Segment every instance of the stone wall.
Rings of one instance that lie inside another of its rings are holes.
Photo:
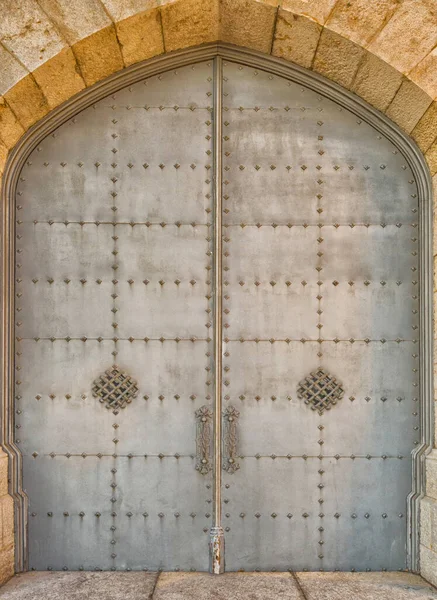
[[[8,493],[8,458],[6,454],[0,450],[0,583],[7,581],[14,573],[14,514],[13,499]]]
[[[219,40],[282,58],[317,72],[350,90],[387,115],[416,141],[426,158],[437,190],[437,11],[434,0],[19,0],[0,0],[0,169],[2,174],[9,153],[27,129],[64,101],[111,74],[137,62],[168,52]],[[427,461],[427,497],[422,503],[421,526],[422,530],[421,561],[424,576],[437,585],[437,449]],[[0,456],[0,584],[13,573],[13,535],[12,500],[7,494],[7,460],[4,454]],[[437,234],[434,238],[434,264],[437,251]]]

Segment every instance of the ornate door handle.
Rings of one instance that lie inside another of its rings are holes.
[[[212,440],[211,423],[213,415],[211,409],[205,405],[195,411],[196,423],[196,468],[203,476],[212,470],[210,454],[211,454],[211,438]]]
[[[228,406],[223,413],[224,424],[223,425],[223,469],[229,473],[233,474],[241,467],[237,461],[238,457],[238,439],[237,422],[240,414],[239,411],[232,406]]]

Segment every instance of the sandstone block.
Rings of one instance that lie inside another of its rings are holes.
[[[21,80],[4,95],[7,102],[13,110],[24,129],[28,129],[32,125],[47,114],[49,110],[49,105],[41,89],[37,84],[33,76],[29,74]]]
[[[321,35],[314,62],[313,69],[328,78],[349,89],[352,83],[360,62],[365,51],[361,47],[331,31],[324,29]]]
[[[373,106],[384,113],[396,94],[402,82],[403,75],[373,54],[366,52],[360,64],[351,89],[354,92]]]
[[[300,65],[306,68],[310,68],[313,60],[322,29],[321,25],[305,17],[288,12],[290,11],[279,10],[274,37],[272,54]]]
[[[274,27],[277,11],[277,7],[259,2],[255,0],[220,0],[220,40],[233,44],[249,48],[263,52],[270,53],[272,47]]]
[[[326,27],[351,40],[358,44],[366,47],[381,28],[392,16],[395,11],[399,6],[398,0],[379,0],[370,2],[367,0],[338,0],[326,23]]]
[[[153,57],[164,52],[164,42],[162,34],[161,14],[158,8],[130,17],[116,24],[117,33],[121,49],[125,64],[128,65]]]
[[[6,102],[4,98],[0,97],[0,138],[7,147],[11,149],[23,134],[24,130],[11,109]]]
[[[88,86],[123,68],[124,66],[120,48],[116,36],[115,27],[111,25],[78,42],[72,47],[78,63],[82,75],[87,85]]]
[[[432,7],[433,3],[428,0],[402,0],[393,15],[369,45],[368,49],[400,71],[405,74],[412,70],[435,46],[437,42],[437,13]]]
[[[218,0],[211,0],[207,2],[203,0],[181,0],[169,4],[161,8],[162,22],[165,50],[170,51],[176,50],[218,40],[219,36],[219,24]]]
[[[44,94],[46,98],[50,108],[54,108],[86,87],[85,83],[82,77],[75,57],[71,49],[67,48],[33,72],[33,76]]]
[[[404,79],[396,95],[386,111],[386,115],[390,118],[409,134],[412,131],[432,102],[431,98],[413,82]]]

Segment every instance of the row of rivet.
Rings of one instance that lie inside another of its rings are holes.
[[[64,511],[61,515],[65,517],[76,516],[75,514],[71,515],[68,511]],[[269,516],[274,519],[281,516],[274,512],[266,516]],[[167,515],[162,512],[160,512],[155,515],[162,519]],[[306,519],[312,516],[305,511],[301,516]],[[87,514],[82,511],[77,514],[80,518],[84,518]],[[126,517],[130,518],[136,515],[130,511],[126,513]],[[256,512],[253,516],[258,519],[262,517],[262,513]],[[178,518],[182,516],[180,512],[174,512],[172,516]],[[355,519],[359,518],[359,515],[352,513],[349,518]],[[294,514],[288,512],[285,516],[289,519],[293,518]],[[341,513],[336,512],[333,516],[337,519],[341,518]],[[46,513],[48,517],[58,516],[50,511]],[[370,513],[366,513],[362,516],[366,519],[370,519],[371,515]],[[382,513],[380,516],[384,519],[389,517],[388,513]],[[240,518],[244,518],[248,515],[242,511],[239,515]],[[148,512],[143,512],[141,516],[145,518],[150,516]],[[193,518],[197,517],[196,513],[192,512],[187,516]],[[326,514],[319,513],[316,518],[322,518],[326,517]],[[97,518],[101,518],[101,513],[97,512],[93,514]],[[404,513],[398,513],[397,518],[404,518]],[[39,513],[32,512],[30,517],[36,517]],[[205,513],[205,518],[211,518],[211,513]],[[231,513],[225,513],[225,518],[231,518]],[[117,513],[111,511],[111,517],[117,516]],[[112,531],[116,530],[116,526],[111,526]],[[323,531],[323,528],[318,527],[318,532]]]
[[[184,568],[176,567],[172,569],[162,567],[149,569],[147,566],[138,571],[151,572],[151,573],[156,572],[160,573],[165,571],[170,573],[171,571],[178,572],[183,571],[196,572],[197,570],[194,566],[188,569]],[[106,570],[106,569],[100,567],[88,568],[81,566],[71,568],[74,571],[91,571],[100,572]],[[376,569],[366,568],[365,572],[382,572],[393,571],[393,569],[384,568]],[[139,570],[128,567],[121,568],[111,567],[110,571],[123,571],[130,572],[133,570]],[[241,573],[252,572],[252,570],[247,570],[243,568],[236,569],[236,571]],[[259,573],[266,572],[266,569],[254,568],[253,571]],[[269,572],[282,572],[282,570],[275,568],[271,568]],[[398,568],[398,572],[409,572],[410,569]],[[314,569],[302,568],[301,571],[306,572],[311,571]],[[334,569],[329,569],[329,571],[340,572],[339,567]],[[61,568],[64,571],[70,571],[69,567],[65,566]],[[46,570],[51,571],[54,570],[52,566],[48,566]],[[357,572],[356,568],[349,568],[350,572]],[[294,569],[289,569],[286,572],[294,573]],[[31,567],[30,571],[35,571],[36,567]],[[317,571],[321,572],[325,571],[325,569],[321,568]],[[205,533],[209,530],[205,529],[203,530]]]
[[[361,281],[348,280],[343,282],[352,287]],[[303,286],[311,285],[312,281],[302,280],[300,282],[296,282],[296,286],[300,283]],[[69,278],[58,279],[58,282],[62,282],[68,285],[73,281]],[[275,287],[279,282],[275,280],[270,280],[267,282],[271,287]],[[162,287],[167,283],[173,283],[162,279],[156,282]],[[266,283],[256,279],[252,283],[257,287]],[[53,277],[49,277],[45,281],[51,285],[56,281]],[[381,280],[377,283],[384,287],[391,281]],[[83,285],[89,282],[86,278],[82,278],[77,281]],[[183,282],[178,278],[172,282],[177,286],[178,286]],[[285,280],[284,282],[287,287],[289,287],[294,283],[290,280]],[[130,285],[134,285],[135,280],[131,278],[125,281]],[[341,282],[333,279],[332,284],[336,287],[341,284]],[[238,284],[242,286],[246,285],[248,282],[239,279]],[[42,280],[37,278],[32,278],[32,283],[36,284]],[[363,281],[364,286],[368,287],[372,282],[368,280]],[[141,281],[146,286],[151,282],[149,279],[145,279]],[[188,281],[193,287],[198,282],[194,279]],[[103,284],[103,280],[100,278],[94,281],[99,285]],[[316,285],[321,285],[327,283],[317,279]],[[321,271],[323,267],[316,266],[314,270]],[[396,285],[400,286],[403,282],[399,280],[396,280]],[[111,282],[115,284],[121,283],[117,280],[112,279]],[[224,270],[226,272],[230,271],[228,265]],[[205,284],[209,285],[211,283],[208,279]],[[418,282],[416,281],[411,281],[415,286]],[[416,266],[412,270],[417,271]],[[212,269],[204,267],[209,271]],[[23,281],[20,277],[20,283]],[[252,281],[248,283],[251,285]]]
[[[117,514],[115,510],[111,512],[112,519],[110,544],[112,547],[111,552],[112,566],[116,567],[116,547],[117,539],[115,535],[117,519],[116,521]],[[111,494],[110,501],[114,509],[118,499],[117,494],[117,471],[114,461],[111,471],[111,483],[110,481]],[[112,270],[115,273],[119,266],[118,245],[118,238],[115,224],[114,223],[112,235],[113,243],[113,248],[112,252],[113,258]],[[118,280],[112,279],[112,306],[111,311],[114,319],[118,310],[117,300],[118,296],[117,290]],[[114,204],[113,208],[117,209],[116,204],[117,191],[116,190],[116,178],[112,178],[112,194]],[[117,338],[113,338],[113,349],[112,353],[114,363],[118,354]],[[119,422],[114,422],[113,427],[118,436],[120,435],[119,428]],[[114,445],[114,454],[116,454],[117,448],[118,438],[114,437],[112,441]],[[117,415],[119,411],[113,408],[113,414]],[[115,329],[117,324],[114,321],[111,326]],[[114,127],[117,124],[113,122]]]
[[[285,338],[287,339],[273,338],[265,339],[259,338],[247,339],[242,337],[238,338],[234,338],[224,337],[226,343],[232,342],[245,343],[249,342],[258,343],[265,343],[267,342],[271,344],[283,342],[287,344],[294,343],[333,343],[337,344],[342,343],[348,343],[352,344],[356,343],[363,342],[367,345],[371,343],[394,343],[399,344],[403,342],[416,344],[418,340],[402,338],[390,339],[381,338],[380,340],[367,338],[361,339],[350,338],[348,339],[341,339],[337,338],[331,339],[318,338],[314,339],[308,338]],[[199,338],[195,337],[185,338],[166,338],[162,337],[158,338],[139,338],[109,337],[105,338],[101,337],[93,338],[83,337],[58,337],[53,336],[49,337],[17,337],[16,341],[31,340],[36,342],[45,341],[49,341],[53,343],[56,341],[81,341],[84,343],[88,341],[96,341],[100,343],[107,341],[119,342],[120,341],[128,341],[131,343],[138,341],[146,343],[156,341],[162,343],[170,341],[178,343],[182,341],[199,342],[210,342],[212,338]]]
[[[314,166],[303,164],[285,165],[271,164],[262,165],[258,164],[252,165],[239,164],[234,166],[234,170],[242,172],[247,168],[252,168],[258,171],[264,168],[271,171],[284,167],[288,172],[292,170],[302,170],[303,172]],[[346,168],[350,171],[361,168],[361,165],[345,163],[343,164],[322,165],[318,164],[314,167],[319,171],[323,169],[332,169],[336,172],[340,171],[342,168]],[[188,167],[193,171],[197,168],[198,164],[192,163],[188,165],[182,165],[178,162],[171,165],[167,165],[161,162],[157,165],[152,165],[146,162],[141,165],[146,171],[151,167],[157,166],[162,170],[169,166],[177,170],[181,168]],[[57,167],[58,165],[63,168],[70,166],[81,168],[88,165],[84,162],[80,161],[77,163],[68,163],[64,161],[57,163],[52,163],[45,161],[40,165],[46,167],[50,166]],[[112,162],[110,165],[113,169],[125,166],[118,163]],[[98,161],[92,164],[96,168],[107,166]],[[125,165],[131,170],[136,166],[134,163],[130,162]],[[368,165],[362,165],[362,167],[366,172],[373,168]],[[227,172],[232,169],[232,165],[226,165],[223,169]],[[326,152],[325,150],[319,149],[317,153],[322,157]],[[387,169],[387,164],[381,164],[378,169],[383,170]],[[119,150],[115,148],[112,149],[113,154],[117,154]],[[206,154],[211,157],[212,151],[207,149]],[[229,126],[230,122],[224,121],[224,126]],[[27,161],[27,166],[32,166],[32,161]],[[205,165],[206,170],[210,170],[211,165]],[[229,141],[229,136],[226,136],[222,139]],[[207,135],[205,139],[210,140],[211,136]],[[323,139],[323,136],[319,136],[319,140]],[[411,179],[408,183],[415,183]],[[25,177],[20,180],[25,182]],[[418,197],[415,193],[412,197]],[[228,151],[227,156],[232,154]]]
[[[16,378],[14,382],[14,393],[16,414],[20,415],[22,411],[21,404],[22,397],[19,391],[22,383],[21,378],[21,374],[22,366],[21,361],[22,351],[21,338],[16,337],[15,349],[14,366],[16,374]],[[16,279],[15,292],[16,299],[15,302],[15,309],[17,316],[22,313],[22,307],[20,303],[23,296],[24,289],[22,286],[23,279],[21,276]],[[14,436],[14,441],[18,446],[21,442],[20,435],[21,425],[19,418],[15,417],[14,422],[15,435]],[[22,248],[16,246],[16,255],[15,266],[17,275],[20,275],[20,270],[23,265],[19,262],[22,252]],[[17,244],[22,243],[19,241],[23,238],[21,224],[18,220],[15,229]],[[18,319],[15,323],[16,330],[21,326],[22,322]]]
[[[52,219],[46,220],[38,220],[34,219],[33,221],[27,221],[23,220],[20,224],[25,224],[32,223],[35,225],[47,225],[51,226],[56,225],[62,225],[67,226],[74,225],[78,225],[82,227],[86,225],[92,225],[98,227],[108,225],[112,227],[119,226],[128,226],[132,227],[139,226],[144,226],[148,228],[156,226],[164,229],[169,226],[175,226],[176,228],[187,227],[195,228],[210,227],[212,223],[208,222],[184,222],[180,221],[172,222],[166,222],[162,221],[158,222],[152,222],[148,220],[144,221],[122,220],[96,220],[92,221],[83,220],[79,221],[75,220],[56,220]],[[119,209],[115,207],[110,208],[114,211]],[[212,212],[209,209],[208,212]]]
[[[301,227],[305,229],[315,227],[320,229],[332,227],[337,230],[344,227],[352,229],[363,227],[367,229],[374,227],[386,228],[395,226],[398,230],[405,226],[417,228],[418,223],[411,223],[403,224],[399,222],[388,223],[386,222],[375,223],[369,222],[350,222],[346,223],[334,222],[289,222],[283,223],[271,222],[267,223],[255,222],[241,222],[237,223],[227,222],[223,224],[223,229],[236,228],[245,229],[246,227],[253,228],[260,230],[264,227],[293,229]],[[158,221],[160,222],[125,220],[66,220],[56,220],[54,219],[42,220],[35,219],[31,221],[21,220],[16,222],[19,224],[50,225],[48,226],[59,225],[69,226],[72,225],[78,225],[82,227],[86,225],[91,225],[99,227],[107,225],[112,226],[128,226],[133,227],[137,226],[154,227],[164,229],[169,226],[174,226],[178,228],[185,227],[209,227],[213,224],[209,222],[184,222],[180,221],[172,222]],[[231,211],[226,208],[222,211],[227,214]],[[205,212],[210,212],[213,210],[208,207]],[[23,207],[21,205],[16,208],[19,210]],[[227,199],[231,198],[227,194]]]
[[[404,459],[403,455],[373,455],[369,454],[363,455],[358,455],[352,454],[348,456],[336,454],[334,455],[321,454],[317,455],[294,455],[290,454],[284,455],[275,455],[277,454],[263,455],[258,453],[254,455],[238,455],[237,459],[257,458],[255,459],[269,458],[273,460],[286,458],[289,460],[298,458],[303,460],[314,459],[321,461],[325,459],[330,459],[335,458],[337,461],[341,459],[365,459],[369,460],[374,459],[380,459],[384,460],[391,459]],[[122,454],[88,453],[84,452],[75,454],[68,452],[64,454],[52,452],[48,454],[42,454],[41,457],[50,456],[51,458],[60,457],[64,457],[69,458],[74,457],[91,458],[96,457],[100,459],[104,457],[121,458],[157,458],[161,459],[168,458],[186,458],[195,459],[195,455],[188,455],[176,453],[174,454],[133,454],[135,453]],[[35,451],[30,455],[35,458],[41,455]],[[114,439],[112,443],[117,444],[120,439]],[[325,443],[319,440],[319,444]]]
[[[282,397],[274,395],[268,397],[259,395],[251,396],[240,394],[238,397],[241,402],[247,399],[251,400],[252,398],[258,402],[265,400],[277,401],[277,400],[281,401]],[[51,393],[46,396],[52,400],[63,397],[69,401],[72,397],[71,393],[63,396]],[[161,402],[166,399],[171,399],[171,396],[165,396],[160,393],[157,397]],[[384,403],[390,399],[386,396],[374,399],[379,400]],[[193,401],[197,399],[196,394],[191,394],[188,398]],[[84,393],[80,395],[80,399],[85,400],[89,398],[85,393]],[[355,396],[351,396],[348,398],[351,402],[355,402],[358,398]],[[44,397],[41,394],[37,394],[34,398],[38,401]],[[289,401],[293,401],[293,398],[290,394],[283,398]],[[363,399],[368,403],[372,401],[372,397],[367,396]],[[400,404],[405,398],[399,396],[395,398]],[[177,400],[180,400],[183,396],[176,394],[172,397]],[[147,401],[151,399],[151,395],[144,395],[143,399]],[[227,372],[231,369],[228,365],[223,369]],[[18,414],[22,414],[23,410],[19,409],[15,411]],[[413,397],[412,401],[417,402],[419,398]],[[209,365],[204,369],[210,372],[210,369]],[[413,416],[417,416],[418,412],[412,412]],[[210,400],[210,396],[206,395],[206,400]],[[207,356],[210,357],[211,353],[207,352]],[[230,356],[228,352],[226,356]]]

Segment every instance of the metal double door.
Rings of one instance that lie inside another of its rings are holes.
[[[17,219],[16,442],[23,455],[23,485],[29,499],[29,569],[209,570],[210,538],[222,549],[215,568],[223,569],[223,534],[225,570],[392,570],[406,567],[407,497],[411,490],[411,453],[419,439],[418,378],[418,246],[416,181],[403,155],[372,126],[318,92],[279,75],[220,58],[167,71],[112,94],[63,124],[34,150],[22,171],[17,191]]]

